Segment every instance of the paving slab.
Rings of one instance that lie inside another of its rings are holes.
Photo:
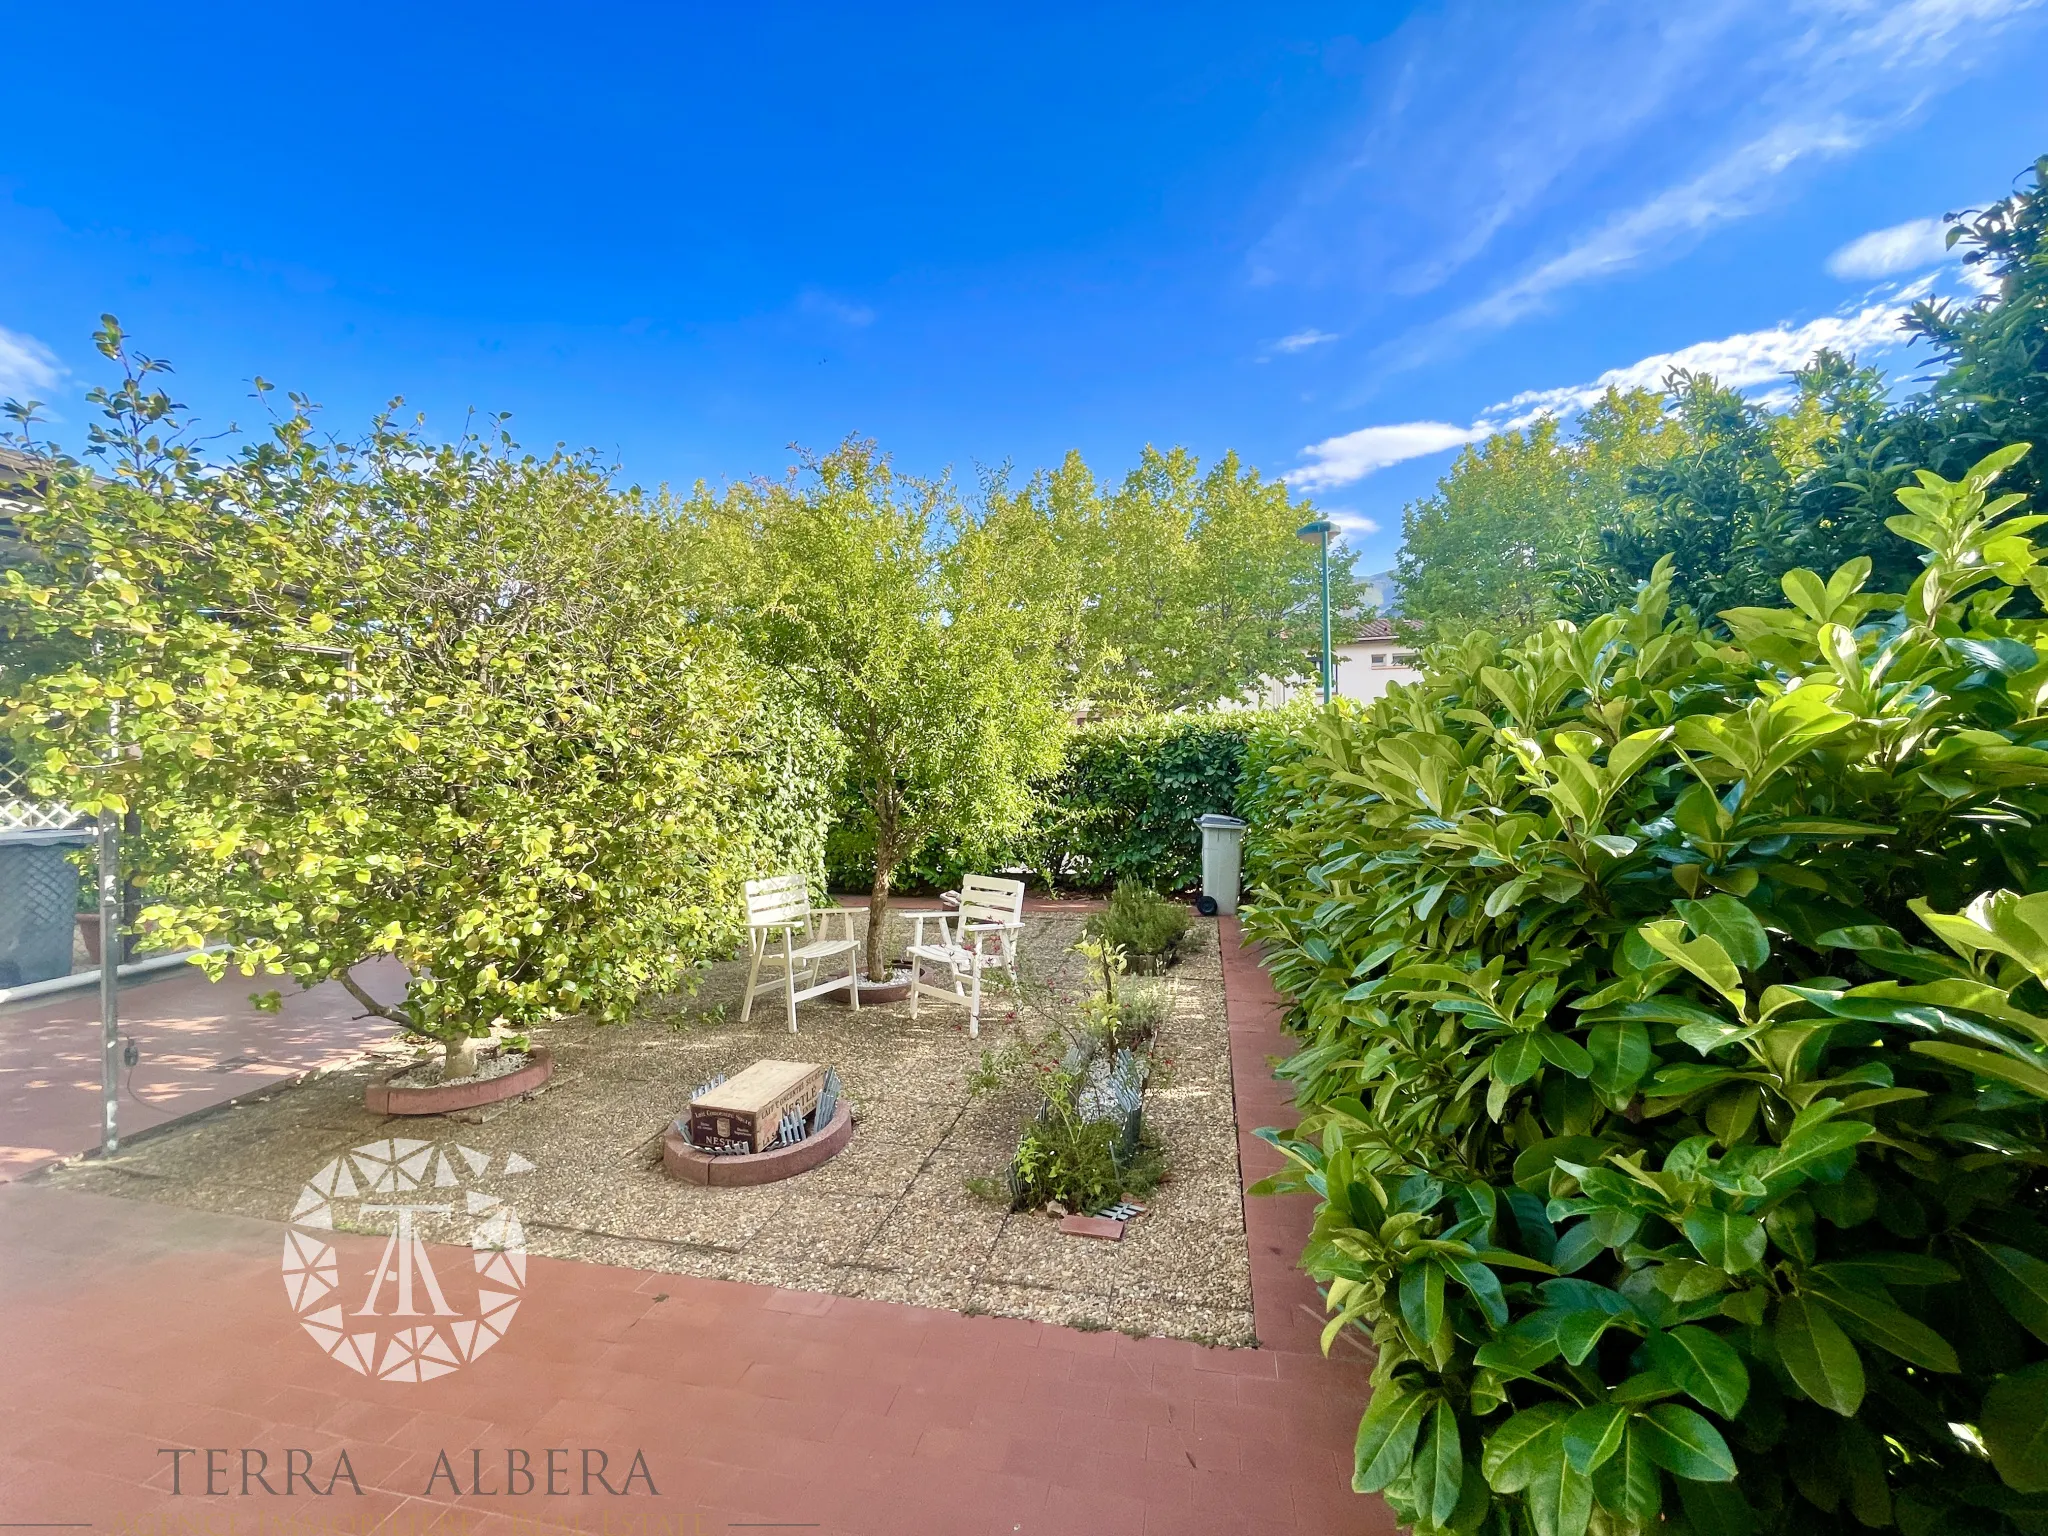
[[[1385,1504],[1348,1493],[1349,1450],[1368,1377],[1364,1358],[1322,1359],[1315,1344],[1316,1293],[1291,1264],[1308,1230],[1308,1200],[1257,1200],[1252,1274],[1260,1347],[1234,1350],[851,1296],[529,1256],[516,1317],[489,1351],[430,1381],[373,1380],[327,1356],[296,1318],[283,1279],[283,1223],[103,1195],[37,1178],[0,1188],[0,1349],[9,1388],[0,1406],[0,1524],[58,1523],[135,1536],[240,1531],[399,1536],[563,1531],[678,1536],[773,1526],[861,1536],[912,1533],[1117,1533],[1272,1532],[1393,1536]],[[373,1232],[331,1232],[336,1281],[355,1317],[374,1277],[391,1278],[392,1241]],[[1230,1017],[1240,1084],[1267,1084],[1265,1057],[1285,1051],[1273,1006]],[[433,1269],[452,1277],[470,1265],[471,1248],[422,1246]],[[1225,971],[1251,965],[1225,925]],[[1242,1104],[1241,1128],[1272,1121]]]
[[[124,1138],[350,1059],[394,1034],[389,1021],[364,1015],[360,1004],[335,982],[301,990],[290,978],[229,976],[216,983],[192,966],[125,983],[120,994],[119,1032],[139,1048],[137,1065],[120,1076],[118,1124]],[[102,1119],[102,1041],[99,993],[89,988],[0,1005],[0,1182],[20,1179],[58,1160],[87,1152],[100,1144]],[[355,978],[383,1004],[403,997],[407,972],[394,961],[357,966]],[[274,989],[281,995],[277,1012],[264,1012],[250,996]]]

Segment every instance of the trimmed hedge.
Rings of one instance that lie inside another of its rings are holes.
[[[1204,813],[1234,813],[1248,738],[1260,725],[1253,713],[1206,713],[1147,717],[1091,723],[1074,733],[1061,774],[1046,790],[1025,844],[1030,865],[1052,884],[1103,890],[1130,879],[1158,891],[1177,891],[1197,883],[1200,872],[1200,835],[1194,820]]]
[[[1905,596],[1861,592],[1870,562],[1783,579],[1790,607],[1724,613],[1733,644],[1668,611],[1668,562],[1629,609],[1503,647],[1475,635],[1367,712],[1338,708],[1286,741],[1261,741],[1248,792],[1257,898],[1248,916],[1306,1041],[1285,1067],[1304,1115],[1292,1133],[1264,1132],[1291,1160],[1266,1190],[1309,1189],[1321,1202],[1303,1266],[1326,1288],[1330,1328],[1369,1331],[1378,1357],[1353,1474],[1418,1532],[1738,1536],[1897,1528],[1912,1535],[2048,1531],[2048,621],[2022,617],[2048,580],[2015,498],[1986,496],[2019,448],[1992,455],[1958,485],[1924,474],[1890,527],[1924,551],[1925,570]]]
[[[899,876],[899,886],[932,889],[951,887],[969,870],[1020,870],[1047,886],[1102,890],[1128,879],[1163,892],[1185,889],[1200,879],[1200,835],[1194,823],[1197,815],[1235,810],[1250,738],[1272,728],[1270,715],[1219,712],[1149,716],[1091,722],[1072,732],[1059,774],[1038,790],[1037,805],[1024,831],[1004,846],[989,848],[933,843],[918,851]],[[828,841],[827,860],[834,888],[858,888],[872,877],[872,846],[842,820]]]

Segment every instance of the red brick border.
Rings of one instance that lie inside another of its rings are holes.
[[[1218,918],[1232,1063],[1233,1093],[1243,1187],[1282,1169],[1287,1159],[1253,1133],[1260,1127],[1292,1127],[1299,1117],[1288,1088],[1272,1075],[1271,1061],[1292,1054],[1296,1044],[1281,1028],[1287,1005],[1260,964],[1256,947],[1247,944],[1236,916]],[[1321,1293],[1296,1265],[1313,1225],[1315,1197],[1303,1195],[1245,1197],[1244,1210],[1252,1278],[1256,1331],[1261,1347],[1320,1355],[1320,1335],[1325,1315]],[[1348,1334],[1336,1348],[1354,1359],[1370,1359],[1369,1353]]]
[[[443,1085],[405,1087],[390,1080],[412,1067],[410,1063],[380,1074],[364,1087],[364,1105],[371,1113],[402,1116],[436,1115],[516,1098],[545,1082],[554,1072],[554,1059],[547,1047],[533,1047],[527,1064],[512,1072],[497,1077]]]
[[[848,1103],[842,1100],[826,1129],[792,1145],[750,1154],[715,1155],[700,1150],[684,1140],[672,1127],[663,1133],[662,1170],[672,1178],[707,1187],[750,1187],[790,1178],[815,1168],[843,1148],[851,1140],[854,1127]]]

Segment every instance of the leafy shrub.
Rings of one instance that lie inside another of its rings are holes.
[[[1026,862],[1056,884],[1099,889],[1128,879],[1165,892],[1187,888],[1200,877],[1200,835],[1194,824],[1198,815],[1234,809],[1248,735],[1257,727],[1258,715],[1248,712],[1135,717],[1088,724],[1073,734],[1060,774],[1045,788],[1025,844]]]
[[[1184,904],[1166,899],[1135,881],[1127,879],[1119,882],[1102,912],[1091,915],[1084,928],[1088,935],[1123,951],[1128,957],[1169,962],[1177,957],[1178,948],[1192,924],[1193,916]]]
[[[1986,498],[2019,446],[1991,455],[1954,485],[1924,472],[1889,526],[1926,553],[1907,594],[1863,593],[1868,561],[1783,578],[1791,608],[1728,611],[1731,644],[1668,612],[1668,563],[1624,612],[1547,628],[1509,649],[1475,635],[1368,711],[1328,711],[1290,743],[1261,742],[1248,791],[1257,900],[1249,915],[1306,1041],[1289,1064],[1302,1122],[1276,1141],[1291,1163],[1267,1188],[1313,1190],[1322,1200],[1303,1265],[1328,1290],[1329,1330],[1368,1329],[1379,1354],[1353,1475],[1419,1531],[1796,1533],[1894,1527],[1913,1534],[2048,1529],[2048,913],[2048,622],[2019,617],[2048,586],[2017,497]]]
[[[120,451],[121,473],[110,481],[67,469],[14,514],[34,559],[0,573],[0,626],[34,662],[7,672],[0,717],[37,793],[87,809],[135,810],[141,823],[123,856],[156,903],[142,914],[165,943],[230,942],[229,962],[352,987],[351,966],[388,953],[412,972],[403,1006],[364,1005],[445,1042],[455,1076],[478,1038],[570,1013],[617,1019],[646,991],[676,984],[693,964],[728,951],[743,933],[742,880],[765,870],[817,868],[840,752],[833,732],[723,637],[686,617],[694,578],[667,528],[584,457],[524,457],[507,440],[436,443],[380,421],[360,444],[322,444],[302,410],[276,423],[272,437],[210,467],[162,443],[175,412],[110,324],[99,339],[109,358],[132,364],[97,440]]]

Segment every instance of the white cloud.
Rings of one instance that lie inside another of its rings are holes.
[[[1901,291],[1891,300],[1870,304],[1854,314],[1822,317],[1797,326],[1787,324],[1693,344],[1605,371],[1592,381],[1557,388],[1525,391],[1493,406],[1467,428],[1443,422],[1415,422],[1369,427],[1325,440],[1302,451],[1312,462],[1285,475],[1289,484],[1310,492],[1350,484],[1388,466],[1588,408],[1611,390],[1658,389],[1673,368],[1710,374],[1725,387],[1747,389],[1781,380],[1825,348],[1853,355],[1903,343],[1899,326],[1928,285],[1923,282]],[[1762,403],[1773,408],[1790,401],[1782,391],[1762,396]]]
[[[1319,508],[1321,515],[1335,523],[1344,534],[1355,536],[1368,536],[1381,532],[1381,524],[1375,519],[1349,508],[1326,508]]]
[[[1313,462],[1283,477],[1299,489],[1311,491],[1352,483],[1388,466],[1469,443],[1489,434],[1483,425],[1463,427],[1441,422],[1422,421],[1369,427],[1329,439],[1302,450]]]
[[[1463,311],[1459,323],[1469,326],[1503,326],[1536,309],[1554,292],[1632,268],[1655,250],[1756,210],[1771,180],[1805,159],[1843,153],[1859,147],[1863,140],[1852,126],[1838,119],[1827,122],[1782,125],[1741,146],[1699,175],[1614,218],[1585,239]]]
[[[799,306],[805,313],[824,316],[845,325],[858,328],[872,324],[877,313],[869,306],[841,299],[820,289],[806,288],[799,296]]]
[[[1297,353],[1321,344],[1338,340],[1338,335],[1313,328],[1307,328],[1284,337],[1273,343],[1274,350],[1284,353]]]
[[[1966,76],[1970,62],[1962,54],[1982,55],[2008,22],[2040,6],[2043,0],[1788,0],[1788,11],[1805,29],[1782,49],[1785,71],[1745,117],[1764,123],[1696,172],[1603,221],[1593,231],[1461,311],[1447,326],[1452,330],[1499,328],[1539,309],[1563,289],[1605,278],[1690,243],[1715,227],[1750,215],[1771,204],[1785,175],[1808,162],[1847,156],[1913,121],[1931,99]]]
[[[0,327],[0,395],[10,397],[53,388],[60,383],[64,373],[53,351],[33,337]]]
[[[1955,255],[1946,244],[1947,220],[1929,217],[1873,231],[1843,245],[1829,257],[1825,267],[1830,274],[1846,281],[1876,279],[1903,273],[1924,271],[1949,261]]]
[[[1871,304],[1854,315],[1822,317],[1799,326],[1784,325],[1697,343],[1606,371],[1588,383],[1521,393],[1491,408],[1479,424],[1491,431],[1519,429],[1543,417],[1584,409],[1600,399],[1610,389],[1658,388],[1673,368],[1707,373],[1729,388],[1746,389],[1776,380],[1798,369],[1823,347],[1852,355],[1903,342],[1899,327],[1909,312],[1915,292],[1891,302]]]

